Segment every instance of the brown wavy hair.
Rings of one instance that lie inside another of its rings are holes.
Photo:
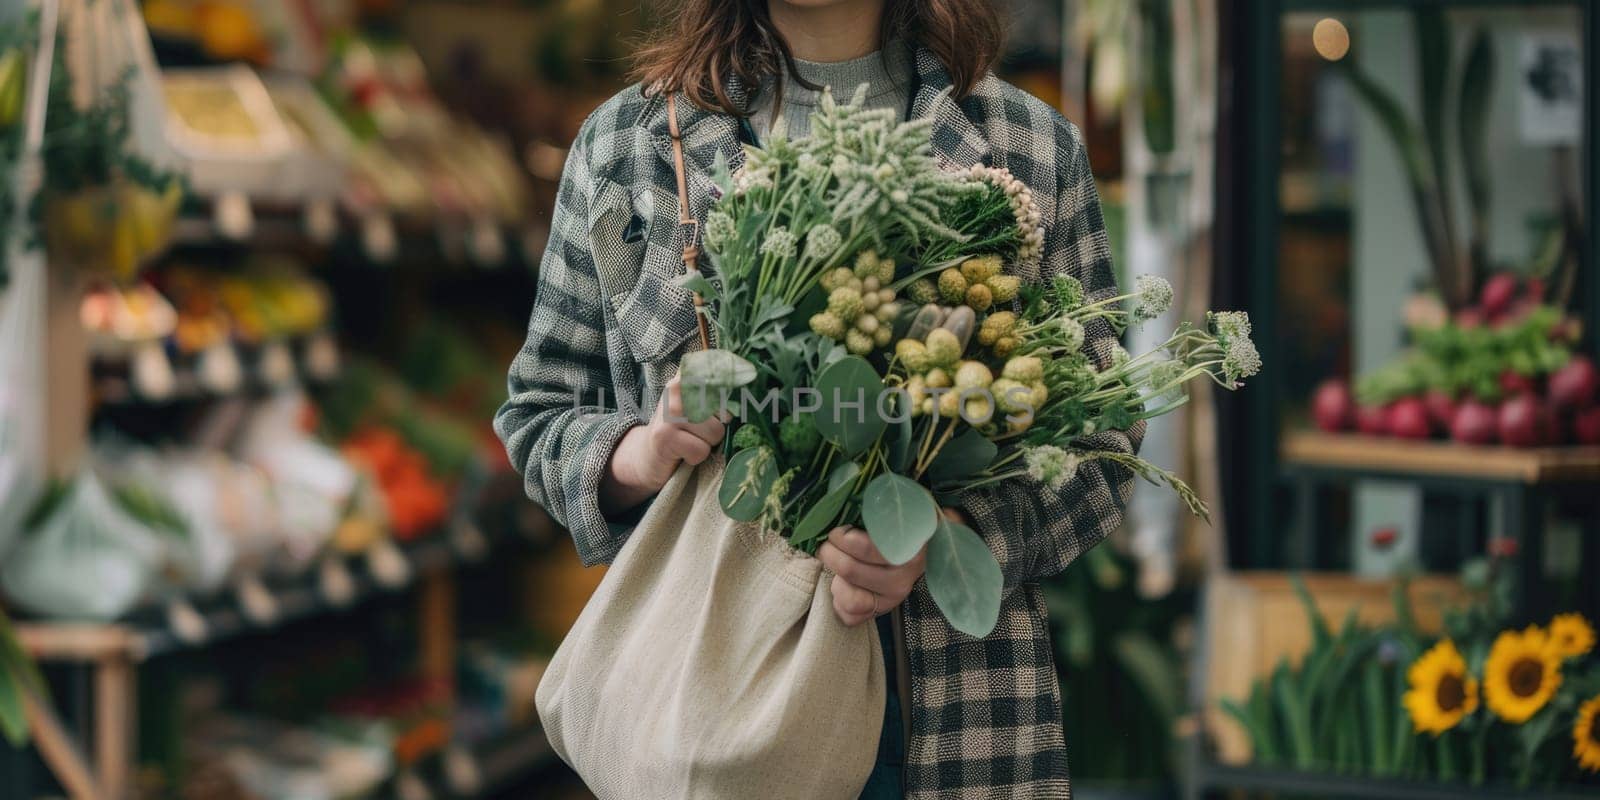
[[[633,78],[642,82],[646,92],[681,91],[699,107],[742,117],[749,113],[729,96],[727,82],[730,75],[747,87],[759,86],[764,79],[776,76],[775,105],[780,105],[786,79],[811,89],[817,89],[798,75],[790,46],[772,24],[766,0],[683,0],[634,56]],[[995,62],[1002,47],[1002,22],[992,0],[887,0],[880,30],[880,46],[898,38],[925,47],[941,61],[951,77],[956,99],[966,98]]]

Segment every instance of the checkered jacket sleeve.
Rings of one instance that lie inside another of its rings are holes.
[[[1061,490],[1050,490],[1026,476],[964,492],[956,502],[994,552],[1001,566],[1007,593],[1022,583],[1057,574],[1119,526],[1136,478],[1129,469],[1102,460],[1085,463]],[[1079,278],[1092,302],[1118,294],[1100,204],[1086,150],[1076,127],[1062,120],[1057,130],[1054,164],[1058,164],[1054,223],[1047,230],[1040,280],[1064,274]],[[1076,443],[1078,449],[1136,453],[1145,428],[1142,420],[1131,429],[1099,432]],[[1087,324],[1085,350],[1101,369],[1109,364],[1113,348],[1119,344],[1116,334],[1102,319]]]
[[[524,346],[511,364],[508,381],[509,398],[495,415],[495,427],[515,468],[524,476],[527,495],[570,531],[584,564],[608,562],[622,543],[624,533],[609,526],[598,505],[599,485],[618,439],[637,422],[633,413],[600,410],[606,397],[615,397],[607,355],[607,328],[590,237],[590,208],[594,184],[587,155],[593,137],[592,120],[580,134],[567,159],[558,191],[547,248],[540,265],[535,301]]]

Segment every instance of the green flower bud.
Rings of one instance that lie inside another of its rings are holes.
[[[898,317],[900,309],[899,305],[892,301],[881,303],[873,314],[882,322],[887,324],[893,322]]]
[[[1022,356],[1010,359],[1003,367],[1002,376],[1030,385],[1043,379],[1043,363],[1038,357],[1030,356]]]
[[[950,391],[940,395],[938,399],[938,409],[940,416],[947,418],[953,418],[957,417],[961,408],[959,393],[955,391]]]
[[[985,283],[990,288],[995,303],[1008,303],[1016,298],[1020,290],[1021,278],[1013,275],[997,275],[988,279]]]
[[[874,342],[871,336],[855,329],[851,329],[846,333],[845,342],[847,351],[854,355],[863,356],[870,354],[874,348]]]
[[[853,326],[858,330],[870,335],[876,333],[880,326],[880,321],[874,316],[868,314],[864,314],[856,319]]]
[[[925,383],[928,388],[949,388],[953,385],[949,374],[946,370],[939,368],[932,368],[925,374]]]
[[[854,275],[859,278],[877,275],[879,259],[877,253],[873,250],[865,250],[858,255],[854,263]]]
[[[969,284],[981,283],[1000,274],[1002,269],[1002,263],[1000,257],[993,255],[986,255],[969,258],[961,264],[960,269],[962,274]]]
[[[881,283],[886,284],[893,282],[896,270],[896,264],[892,259],[886,258],[881,258],[878,263],[877,276]]]
[[[991,314],[981,325],[977,335],[978,343],[984,346],[993,346],[999,339],[1009,336],[1015,328],[1016,316],[1012,311],[1001,311]]]
[[[880,288],[880,283],[876,275],[869,275],[861,279],[863,293],[876,293]]]
[[[983,284],[974,284],[969,286],[965,294],[964,304],[976,311],[986,311],[993,305],[993,296],[988,286]]]
[[[802,456],[815,451],[821,442],[821,437],[811,417],[807,415],[789,417],[780,424],[778,434],[781,446],[786,453],[792,456]]]
[[[923,373],[929,368],[928,352],[924,343],[911,339],[903,339],[896,343],[895,348],[896,355],[910,373]]]
[[[854,321],[861,313],[863,309],[861,292],[847,286],[836,289],[829,295],[828,306],[828,312],[846,323]]]
[[[907,297],[919,306],[936,302],[939,298],[939,292],[933,281],[927,278],[919,278],[905,287]]]
[[[964,301],[968,284],[958,268],[948,268],[941,273],[938,280],[938,286],[940,297],[944,302],[952,304],[960,303]]]
[[[1049,392],[1047,386],[1041,381],[1033,383],[1030,387],[1033,393],[1032,400],[1033,407],[1036,409],[1042,409],[1049,400]]]
[[[893,330],[887,326],[879,326],[872,336],[875,347],[880,348],[886,348],[893,342]]]
[[[732,439],[732,444],[735,451],[764,446],[768,444],[766,437],[759,425],[749,424],[743,424],[735,432]]]
[[[1021,342],[1017,337],[1011,336],[1005,336],[997,340],[992,348],[996,356],[1002,358],[1006,358],[1012,355],[1020,346]]]
[[[1031,400],[1032,394],[1030,388],[1021,382],[1008,378],[1002,377],[994,381],[989,387],[1000,409],[1007,414],[1018,414],[1031,410]]]
[[[824,291],[831,292],[836,289],[845,286],[853,275],[847,267],[840,267],[824,273],[819,283]]]
[[[954,382],[957,389],[984,389],[989,387],[995,378],[989,368],[980,362],[970,360],[961,362],[954,377]]]
[[[963,405],[963,419],[974,425],[981,425],[990,421],[994,415],[994,405],[989,396],[982,394],[974,394],[967,397]]]
[[[812,316],[809,321],[809,326],[812,331],[821,336],[835,340],[841,339],[845,336],[846,326],[842,320],[830,312],[822,312]]]
[[[930,363],[937,366],[952,366],[959,360],[962,350],[960,343],[955,334],[948,330],[940,328],[930,331],[925,341]]]

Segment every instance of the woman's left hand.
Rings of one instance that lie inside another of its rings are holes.
[[[926,545],[909,561],[901,565],[892,565],[883,557],[863,528],[842,526],[832,530],[826,542],[819,547],[817,555],[824,565],[835,573],[831,586],[835,613],[846,626],[854,627],[891,611],[903,602],[925,570]],[[944,509],[946,517],[960,521],[960,513],[952,509]]]

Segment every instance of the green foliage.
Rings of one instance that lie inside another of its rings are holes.
[[[939,518],[939,510],[928,490],[908,478],[892,473],[883,473],[867,484],[862,497],[862,516],[869,535],[881,554],[892,564],[903,564],[913,559],[935,532]]]
[[[20,747],[27,743],[29,733],[24,708],[24,694],[32,695],[36,700],[47,702],[47,687],[37,668],[21,647],[9,620],[4,613],[0,611],[0,735],[14,747]]]
[[[1564,323],[1564,315],[1554,307],[1542,306],[1531,311],[1515,323],[1499,326],[1462,327],[1450,321],[1434,329],[1412,329],[1413,347],[1406,354],[1360,379],[1356,386],[1356,395],[1363,404],[1383,404],[1401,397],[1418,395],[1431,390],[1451,394],[1469,393],[1481,401],[1494,402],[1504,394],[1500,380],[1503,373],[1511,372],[1528,377],[1544,376],[1566,364],[1571,355],[1571,345],[1556,333]]]
[[[928,542],[926,580],[930,594],[953,628],[974,637],[987,636],[997,621],[1002,596],[1003,576],[997,561],[982,540],[969,528],[939,515],[936,531]]]

